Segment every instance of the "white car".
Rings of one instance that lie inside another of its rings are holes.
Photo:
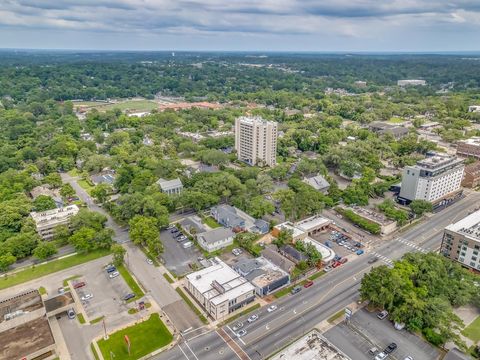
[[[259,318],[258,315],[254,314],[255,315],[251,315],[247,320],[250,324],[251,323],[255,321]]]
[[[388,356],[389,355],[383,352],[380,352],[380,353],[376,355],[375,360],[383,360],[387,358]]]
[[[148,264],[153,265],[153,260],[152,260],[148,258],[147,257],[146,261]]]
[[[412,356],[409,356],[405,357],[405,359],[403,360],[414,360]]]
[[[89,293],[90,294],[86,294],[83,296],[81,298],[82,301],[87,301],[93,298],[93,294]]]
[[[237,337],[241,337],[247,334],[247,331],[243,329],[243,330],[238,331],[237,336]]]
[[[112,279],[119,276],[121,274],[117,271],[115,271],[109,274],[109,278]]]
[[[234,332],[242,328],[243,327],[243,323],[241,322],[239,322],[235,324],[232,329]]]
[[[278,307],[276,305],[272,305],[268,307],[267,310],[268,312],[272,312],[276,310],[277,310]]]

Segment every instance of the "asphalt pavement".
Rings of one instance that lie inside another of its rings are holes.
[[[260,317],[257,321],[245,327],[247,335],[235,341],[248,355],[250,359],[264,359],[292,340],[296,339],[324,320],[358,299],[358,291],[361,279],[373,266],[378,266],[379,262],[373,265],[368,263],[372,253],[378,254],[391,261],[402,257],[406,252],[428,250],[437,250],[440,246],[443,230],[448,225],[464,217],[473,209],[477,207],[480,199],[480,193],[472,192],[465,198],[401,234],[397,238],[390,240],[377,240],[365,254],[316,280],[315,285],[308,289],[304,289],[296,295],[289,295],[277,301],[278,312],[267,313],[265,309],[261,309],[258,313]],[[183,357],[171,357],[174,351],[178,355],[183,353],[176,348],[171,351],[159,355],[154,359],[183,359],[208,360],[216,358],[202,352],[207,346],[214,355],[225,343],[215,346],[216,342],[212,342],[213,336],[211,332],[192,339],[186,339],[183,346],[188,345],[191,350],[191,355],[187,354]],[[233,333],[228,327],[224,327],[225,331],[234,337]],[[238,319],[245,323],[248,316]]]

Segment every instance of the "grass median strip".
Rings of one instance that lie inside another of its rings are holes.
[[[176,289],[177,292],[187,304],[194,312],[200,319],[204,324],[208,324],[208,320],[207,319],[201,312],[184,292],[178,287]]]
[[[346,310],[340,310],[329,318],[326,320],[330,323],[333,323],[338,319],[344,315],[345,311]]]
[[[169,344],[173,339],[172,335],[160,319],[159,314],[155,313],[150,316],[148,320],[126,328],[109,335],[109,340],[98,340],[98,345],[102,354],[105,359],[109,359],[113,356],[115,360],[132,360],[141,358],[152,352]],[[129,356],[125,335],[130,343],[130,354]]]
[[[136,296],[128,301],[129,302],[134,301],[144,296],[144,293],[133,277],[131,275],[127,269],[122,265],[117,267],[117,269],[131,290],[135,295]]]
[[[77,318],[80,324],[85,324],[86,322],[84,317],[82,313],[77,313]]]
[[[99,360],[99,357],[95,348],[93,344],[90,345],[91,349],[91,350],[94,356],[95,360]]]
[[[321,270],[319,271],[308,278],[308,279],[313,281],[314,280],[326,274],[323,270]]]
[[[90,321],[90,324],[94,324],[99,322],[103,320],[104,318],[104,316],[100,316],[100,317],[94,319]]]
[[[166,273],[163,274],[164,277],[170,284],[174,282],[174,280]]]
[[[18,272],[0,278],[0,290],[36,279],[65,269],[109,255],[111,250],[107,249],[102,249],[83,254],[78,254],[61,259],[54,260],[45,264],[43,264],[27,268]]]

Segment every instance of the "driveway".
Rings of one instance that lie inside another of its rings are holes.
[[[392,358],[403,359],[407,356],[411,356],[416,360],[432,360],[440,358],[440,351],[419,337],[405,330],[398,331],[394,327],[392,322],[387,319],[380,320],[376,317],[376,313],[371,313],[364,309],[361,309],[353,315],[351,320],[348,325],[343,322],[324,334],[330,341],[345,352],[349,356],[353,359],[372,359],[368,354],[368,350],[374,346],[381,350],[392,342],[396,343],[398,348],[393,354]]]

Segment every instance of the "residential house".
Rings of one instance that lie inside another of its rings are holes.
[[[160,178],[156,183],[158,184],[162,192],[163,192],[169,195],[173,195],[180,194],[183,190],[183,185],[180,179],[178,178],[171,180],[167,180]]]
[[[231,229],[222,227],[203,232],[197,235],[197,240],[199,245],[206,251],[211,252],[219,250],[232,244],[235,234]]]

